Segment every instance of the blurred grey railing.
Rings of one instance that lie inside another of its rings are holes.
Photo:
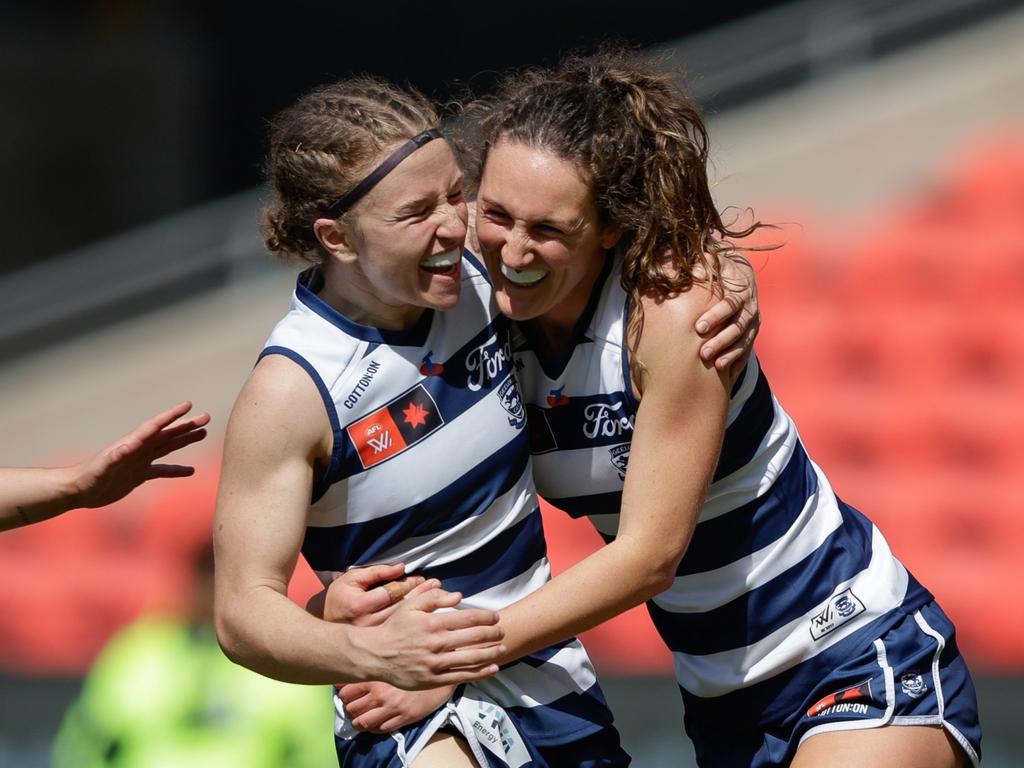
[[[766,95],[776,90],[862,63],[885,55],[1005,11],[1021,7],[1021,0],[799,0],[745,17],[700,34],[657,47],[653,52],[666,58],[668,64],[689,74],[689,91],[703,103],[718,111]]]
[[[179,213],[9,274],[0,279],[0,361],[216,287],[244,273],[272,269],[273,261],[263,250],[257,225],[260,190],[251,190]]]

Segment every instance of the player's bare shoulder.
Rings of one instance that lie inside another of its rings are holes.
[[[640,335],[636,342],[637,353],[644,359],[654,359],[670,349],[674,357],[694,349],[694,355],[703,341],[695,330],[696,319],[719,297],[705,283],[695,282],[687,288],[668,296],[658,296],[651,294],[643,296],[640,303],[642,322],[638,327]]]
[[[296,452],[317,457],[330,455],[332,442],[331,424],[316,384],[302,367],[285,356],[270,353],[259,360],[236,399],[228,425],[228,441],[254,440],[272,450],[279,450],[288,453]]]

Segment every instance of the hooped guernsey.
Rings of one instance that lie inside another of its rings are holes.
[[[785,765],[799,742],[818,729],[842,730],[851,725],[837,722],[853,711],[876,724],[902,722],[893,704],[900,694],[900,676],[877,642],[901,622],[930,605],[936,624],[948,623],[931,596],[895,558],[881,533],[864,515],[838,499],[821,469],[808,457],[793,422],[774,397],[756,357],[752,355],[731,394],[721,455],[691,540],[677,570],[673,586],[646,603],[654,625],[671,652],[686,711],[686,723],[702,765]],[[539,357],[526,326],[513,330],[513,353],[527,408],[536,484],[541,496],[573,517],[588,517],[607,543],[615,538],[638,402],[634,395],[625,340],[630,300],[620,284],[621,256],[609,257],[561,359]],[[899,652],[909,659],[908,643],[928,645],[927,660],[905,670],[908,691],[939,689],[932,711],[912,710],[904,724],[943,724],[977,763],[979,735],[973,689],[952,638],[927,627],[927,616],[910,618],[922,628]],[[848,688],[828,689],[833,671],[849,662],[852,648],[865,648],[869,657]],[[948,693],[962,689],[960,724],[952,716]],[[792,743],[780,746],[765,734],[775,723]],[[959,665],[952,676],[938,673],[940,656]],[[751,726],[750,743],[741,743],[738,727]],[[686,403],[679,403],[679,420],[687,418]],[[941,683],[948,687],[944,713]],[[877,674],[872,691],[864,681]]]
[[[306,370],[320,391],[333,430],[333,453],[314,489],[301,553],[326,584],[329,572],[378,563],[404,562],[409,572],[440,579],[444,588],[464,594],[460,607],[498,610],[524,597],[551,578],[532,475],[524,405],[512,368],[508,321],[499,315],[481,265],[467,253],[462,262],[462,290],[458,307],[444,313],[427,309],[413,327],[404,331],[381,330],[354,323],[317,297],[319,273],[310,269],[299,278],[289,313],[277,324],[260,356],[282,354]],[[481,765],[545,765],[536,750],[597,739],[623,758],[593,765],[626,765],[608,709],[583,646],[574,638],[504,666],[494,677],[461,687],[454,699],[425,722],[387,737],[356,733],[345,716],[343,704],[336,698],[339,753],[343,765],[408,765],[436,729],[447,724],[463,732]],[[364,743],[342,755],[345,741]]]

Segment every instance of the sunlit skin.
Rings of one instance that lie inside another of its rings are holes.
[[[434,140],[409,155],[340,221],[326,218],[316,220],[313,228],[328,254],[323,266],[325,284],[319,295],[353,321],[388,330],[404,330],[414,325],[425,309],[449,310],[457,304],[460,291],[460,261],[469,217],[463,191],[463,176],[446,141]],[[424,260],[448,253],[454,256],[451,265],[431,268]],[[371,168],[388,156],[392,146],[373,162]]]
[[[476,227],[482,253],[493,283],[500,312],[517,321],[532,321],[552,350],[563,348],[583,311],[606,258],[606,252],[619,240],[619,232],[601,228],[589,185],[573,163],[541,149],[502,140],[489,150],[478,196]],[[519,285],[502,272],[502,267],[524,271],[526,276],[543,275],[529,285]]]

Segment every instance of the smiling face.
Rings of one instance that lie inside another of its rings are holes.
[[[619,239],[616,232],[602,230],[588,182],[574,163],[543,150],[501,139],[487,153],[477,201],[477,231],[482,253],[493,283],[500,311],[514,320],[536,320],[553,329],[571,329],[584,310],[609,248]]]
[[[316,231],[329,256],[324,265],[325,284],[320,295],[354,321],[382,328],[400,330],[413,326],[426,307],[445,311],[455,306],[459,298],[461,259],[468,217],[461,172],[446,141],[434,140],[413,152],[375,186],[352,210],[344,223],[322,218],[315,223]],[[375,163],[381,162],[393,148],[385,152]]]

